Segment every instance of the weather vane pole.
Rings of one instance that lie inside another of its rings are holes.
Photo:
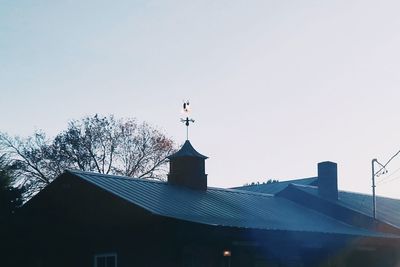
[[[191,111],[190,105],[188,100],[185,100],[183,104],[183,109],[182,111],[184,115],[185,113],[186,118],[181,118],[181,122],[186,124],[186,136],[187,140],[189,140],[188,135],[188,131],[190,123],[194,123],[195,121],[193,119],[189,118],[189,115]]]

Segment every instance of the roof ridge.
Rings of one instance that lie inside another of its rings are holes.
[[[274,195],[272,194],[264,193],[260,192],[256,192],[244,190],[233,188],[224,188],[212,187],[208,187],[208,189],[211,189],[217,191],[222,191],[235,193],[247,195],[254,195],[270,197],[274,197]]]
[[[140,178],[124,176],[120,176],[109,174],[105,174],[101,173],[84,171],[78,170],[71,170],[69,169],[65,171],[72,173],[73,174],[81,174],[95,176],[99,176],[104,177],[110,179],[115,179],[133,181],[138,182],[151,183],[155,183],[159,184],[168,185],[168,183],[163,181],[155,180],[142,179]],[[250,195],[255,195],[269,197],[274,197],[272,196],[274,195],[265,193],[248,191],[244,190],[225,188],[211,187],[206,188],[215,191],[219,191],[230,192],[239,194]]]
[[[312,179],[316,179],[319,177],[308,177],[306,178],[300,178],[289,180],[281,181],[270,183],[265,182],[256,184],[251,184],[239,186],[232,187],[233,189],[240,188],[253,187],[267,185],[271,185],[285,183],[289,183],[297,181]]]
[[[107,177],[108,178],[113,179],[128,180],[132,180],[140,182],[162,183],[166,183],[165,182],[160,180],[155,180],[158,178],[152,178],[154,177],[144,179],[144,178],[133,177],[120,175],[108,174],[101,173],[89,171],[75,170],[67,169],[66,172],[69,172],[73,174],[80,174],[91,175]]]
[[[347,190],[337,190],[342,193],[355,194],[370,197],[372,197],[372,195],[370,194],[360,192],[356,192]],[[291,183],[294,185],[300,187],[316,189],[318,188],[318,186],[308,185],[303,184],[299,184]],[[375,196],[378,198],[393,200],[396,201],[400,201],[400,199],[396,199],[396,198],[379,195]]]
[[[372,197],[372,195],[367,193],[359,192],[350,191],[346,190],[339,190],[339,192],[347,193],[352,194],[356,194],[366,196]],[[389,197],[380,195],[376,195],[377,198],[381,198],[393,200],[398,201],[400,201],[400,199],[395,198],[393,197]]]
[[[316,189],[319,187],[317,186],[312,185],[300,184],[294,183],[290,183],[290,184],[296,186],[296,187],[300,187],[311,188]]]

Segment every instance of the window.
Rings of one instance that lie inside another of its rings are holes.
[[[108,254],[99,254],[94,256],[94,267],[117,267],[117,254],[115,253],[110,253]]]

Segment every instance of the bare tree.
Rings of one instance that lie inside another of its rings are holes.
[[[51,168],[51,152],[50,141],[48,140],[43,132],[36,132],[28,138],[12,137],[6,134],[0,134],[0,145],[7,157],[12,160],[16,170],[15,171],[18,181],[13,181],[20,185],[25,186],[29,191],[36,192],[51,182],[51,178],[58,174]]]
[[[173,141],[154,128],[145,123],[138,124],[133,120],[127,120],[119,124],[119,142],[116,151],[116,162],[114,172],[121,175],[139,177],[139,178],[150,177],[161,178],[160,174],[165,174],[166,172],[164,168],[165,166],[166,157],[171,154],[174,148]],[[133,135],[137,138],[132,138]]]
[[[14,212],[22,203],[22,188],[14,187],[13,182],[15,178],[15,165],[13,161],[9,159],[6,153],[3,153],[0,149],[0,232],[5,229],[3,224],[7,222],[10,217]]]
[[[19,137],[12,137],[6,134],[0,134],[0,145],[14,161],[18,167],[19,177],[19,182],[27,187],[27,192],[34,194],[49,183],[66,169],[76,169],[107,174],[115,174],[140,178],[166,179],[166,157],[175,150],[174,142],[163,133],[146,123],[139,123],[134,119],[116,119],[112,116],[104,116],[94,115],[71,121],[66,130],[61,132],[53,139],[48,139],[43,132],[37,132],[32,136],[24,139]]]
[[[92,117],[86,117],[80,120],[74,120],[69,123],[68,129],[62,132],[55,137],[52,147],[53,157],[58,159],[55,162],[59,165],[56,167],[60,170],[71,168],[108,174],[112,169],[113,159],[115,156],[115,151],[118,144],[120,135],[118,125],[122,121],[116,121],[113,116],[105,117],[100,117],[96,115]],[[130,138],[136,139],[135,135]]]

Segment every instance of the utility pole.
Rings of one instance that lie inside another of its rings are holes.
[[[376,158],[372,159],[371,163],[372,171],[372,183],[373,207],[373,218],[376,219],[376,201],[375,186],[376,188],[375,181],[375,177],[380,176],[378,175],[384,174],[388,172],[386,168],[386,167],[396,156],[400,154],[400,150],[399,149],[385,164],[381,164]],[[376,173],[375,171],[375,163],[377,163],[381,167]]]
[[[373,158],[371,163],[372,165],[372,187],[373,203],[373,218],[376,219],[376,203],[375,186],[376,188],[375,182],[375,178],[376,174],[374,168],[374,163],[377,162],[378,162],[376,158]]]

